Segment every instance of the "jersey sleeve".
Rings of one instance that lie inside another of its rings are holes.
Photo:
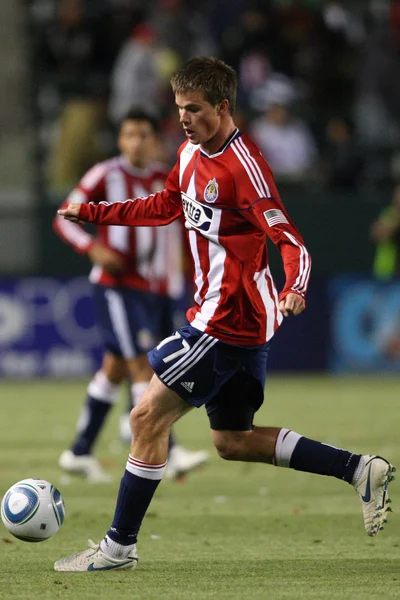
[[[284,287],[279,295],[279,300],[283,300],[289,293],[295,293],[304,297],[308,287],[311,265],[311,257],[298,230],[290,218],[279,196],[272,173],[267,163],[259,153],[250,152],[243,143],[243,148],[239,149],[240,157],[233,174],[235,185],[238,207],[242,210],[245,217],[256,227],[264,232],[278,248],[282,257],[286,280]]]
[[[106,202],[82,204],[80,208],[79,219],[86,222],[92,222],[100,225],[156,226],[166,225],[179,217],[183,213],[179,184],[179,163],[177,163],[167,178],[165,189],[160,192],[145,197],[141,197],[111,204]]]
[[[70,203],[86,204],[92,202],[97,203],[101,201],[105,196],[104,182],[105,168],[102,164],[97,164],[86,173],[78,184],[71,192],[63,203],[60,208],[64,208]],[[75,251],[83,254],[87,254],[95,242],[94,237],[87,232],[79,225],[66,220],[58,215],[53,219],[53,227],[55,231],[61,239],[73,247]]]
[[[247,212],[248,218],[269,237],[278,248],[282,257],[286,279],[285,285],[279,295],[279,300],[283,300],[288,293],[296,293],[304,297],[307,291],[311,267],[311,256],[304,244],[302,237],[287,213],[281,201],[277,198],[262,198],[255,202]]]

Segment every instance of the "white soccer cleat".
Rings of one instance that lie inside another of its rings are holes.
[[[393,474],[396,470],[389,462],[380,456],[370,455],[363,455],[365,465],[364,470],[358,482],[354,485],[355,489],[361,500],[364,519],[364,523],[367,534],[373,537],[377,535],[387,521],[387,513],[392,511],[389,505],[391,501],[388,497],[388,488],[389,484],[394,478]]]
[[[119,421],[119,437],[122,442],[128,445],[131,445],[132,439],[132,433],[130,423],[130,417],[129,413],[125,413],[120,416]]]
[[[124,559],[114,559],[103,552],[100,548],[99,544],[95,544],[90,538],[88,541],[89,548],[79,553],[68,556],[59,560],[54,563],[54,567],[55,571],[66,572],[101,571],[128,569],[135,569],[138,562],[138,558],[136,550],[136,546],[131,550],[128,556]]]
[[[59,459],[59,466],[67,472],[84,476],[90,483],[111,483],[113,479],[112,476],[104,471],[99,462],[93,455],[76,455],[69,449],[62,453]]]
[[[170,480],[177,479],[185,475],[189,472],[205,464],[209,459],[209,451],[191,451],[179,445],[174,445],[170,450],[165,474],[165,478]]]

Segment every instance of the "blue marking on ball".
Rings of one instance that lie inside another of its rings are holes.
[[[31,488],[21,486],[17,486],[8,492],[4,503],[4,513],[7,520],[14,525],[19,524],[26,520],[35,510],[39,503],[39,498],[37,493]],[[10,508],[9,501],[13,494],[24,494],[27,500],[27,504],[18,512],[13,512]]]
[[[53,496],[53,502],[59,516],[60,522],[60,526],[63,524],[65,513],[64,503],[60,493],[58,489],[54,487]]]

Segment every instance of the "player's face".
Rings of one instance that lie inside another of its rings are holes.
[[[179,111],[180,120],[187,138],[194,144],[200,144],[204,149],[208,150],[208,148],[219,132],[221,127],[221,118],[219,112],[219,106],[212,106],[204,97],[202,91],[188,91],[188,92],[175,95],[175,101]]]
[[[133,166],[140,168],[146,167],[149,162],[153,157],[155,150],[155,134],[152,125],[148,121],[142,120],[127,120],[122,123],[118,139],[118,145],[121,152]]]

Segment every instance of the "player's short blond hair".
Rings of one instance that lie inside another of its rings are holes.
[[[233,115],[236,105],[237,81],[237,76],[234,69],[222,61],[214,57],[197,57],[192,59],[182,66],[172,78],[170,83],[174,94],[181,94],[190,91],[202,91],[206,100],[214,107],[225,99],[229,100],[229,111]]]

